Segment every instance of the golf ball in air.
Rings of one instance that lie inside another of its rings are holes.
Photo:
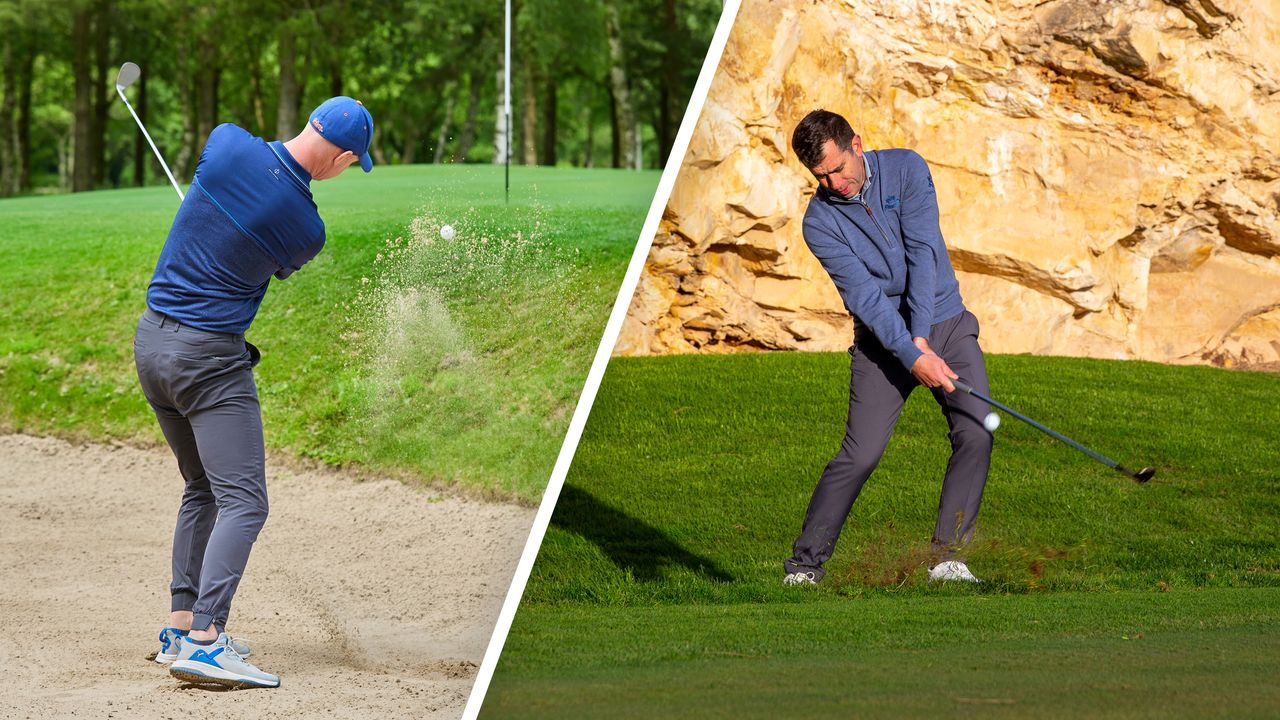
[[[1000,424],[1000,416],[994,412],[989,412],[985,417],[983,421],[984,427],[990,432],[994,433]]]
[[[455,229],[451,225],[445,224],[440,229],[440,236],[445,240],[452,240],[456,234]]]

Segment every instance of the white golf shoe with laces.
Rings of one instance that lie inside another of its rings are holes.
[[[940,563],[929,569],[929,582],[950,581],[973,583],[982,582],[972,574],[964,562],[953,560],[948,560]]]
[[[201,645],[187,638],[180,644],[178,657],[170,666],[170,674],[177,679],[192,683],[215,683],[234,688],[274,688],[280,685],[280,677],[262,671],[244,659],[230,643],[230,637],[224,632],[212,643]]]
[[[817,585],[816,573],[810,571],[808,572],[796,572],[787,574],[784,578],[783,582],[784,586],[812,586]]]

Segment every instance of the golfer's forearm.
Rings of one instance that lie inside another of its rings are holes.
[[[869,289],[859,293],[853,293],[854,297],[845,296],[846,305],[857,322],[866,326],[876,338],[906,369],[910,370],[923,353],[915,344],[902,317],[886,296],[877,289]]]
[[[896,303],[891,302],[861,260],[850,251],[849,247],[826,231],[807,222],[804,229],[804,238],[810,250],[823,266],[840,294],[847,309],[857,322],[866,325],[876,338],[909,370],[922,353],[914,344]]]

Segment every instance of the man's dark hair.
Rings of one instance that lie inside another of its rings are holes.
[[[823,109],[817,109],[806,115],[793,131],[792,142],[793,149],[801,162],[811,169],[822,163],[825,143],[829,140],[834,141],[838,148],[852,152],[852,143],[855,133],[846,119],[840,115]]]

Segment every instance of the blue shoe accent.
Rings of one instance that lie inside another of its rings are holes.
[[[189,631],[171,627],[167,627],[162,629],[159,633],[158,639],[161,643],[161,653],[169,653],[176,637],[185,637]]]
[[[159,632],[158,639],[161,646],[154,659],[158,664],[168,664],[174,661],[178,655],[182,639],[187,636],[188,631],[166,626]]]
[[[203,650],[195,650],[188,659],[194,662],[202,662],[219,668],[223,667],[214,659],[225,650],[225,646],[222,646],[210,653]]]

